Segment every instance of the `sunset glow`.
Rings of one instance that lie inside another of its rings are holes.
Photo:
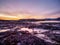
[[[32,0],[22,0],[24,1],[20,0],[0,0],[0,21],[1,19],[6,20],[12,20],[25,19],[35,18],[35,19],[48,18],[56,18],[60,17],[60,8],[59,3],[60,5],[59,0],[34,0],[36,1]]]
[[[15,16],[6,15],[4,14],[0,14],[0,20],[18,20],[19,18]]]

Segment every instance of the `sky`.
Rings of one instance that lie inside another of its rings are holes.
[[[14,19],[12,18],[16,19],[14,18],[18,19],[22,19],[25,18],[23,19],[28,18],[34,18],[38,19],[43,18],[55,18],[60,17],[60,0],[0,0],[0,15],[1,19],[4,19],[5,16],[6,19],[10,18]]]

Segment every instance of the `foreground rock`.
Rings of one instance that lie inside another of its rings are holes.
[[[45,41],[37,37],[32,35],[28,32],[22,31],[18,32],[16,31],[12,32],[14,31],[8,31],[10,32],[6,32],[4,36],[2,37],[0,41],[0,45],[55,45],[53,44],[49,44],[51,43],[43,42]]]

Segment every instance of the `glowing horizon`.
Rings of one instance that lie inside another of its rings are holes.
[[[18,20],[19,18],[15,16],[11,16],[6,14],[7,15],[4,14],[0,14],[0,20]]]
[[[0,20],[14,20],[25,19],[33,19],[34,18],[35,19],[44,18],[40,16],[41,17],[37,16],[34,16],[34,17],[30,15],[27,15],[27,13],[24,17],[23,14],[16,14],[16,16],[9,15],[7,14],[2,14],[1,12],[0,16]]]
[[[25,19],[36,18],[34,19],[47,18],[55,18],[60,17],[60,2],[59,4],[60,0],[0,0],[0,21],[1,19],[6,20],[12,20]],[[2,14],[3,14],[3,15],[2,16]]]

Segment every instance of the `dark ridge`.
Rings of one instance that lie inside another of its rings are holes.
[[[51,18],[39,19],[26,19],[14,20],[0,20],[1,23],[1,21],[6,22],[4,21],[11,22],[16,22],[14,21],[20,22],[27,21],[31,22],[40,21],[60,21],[60,17],[56,18]]]

